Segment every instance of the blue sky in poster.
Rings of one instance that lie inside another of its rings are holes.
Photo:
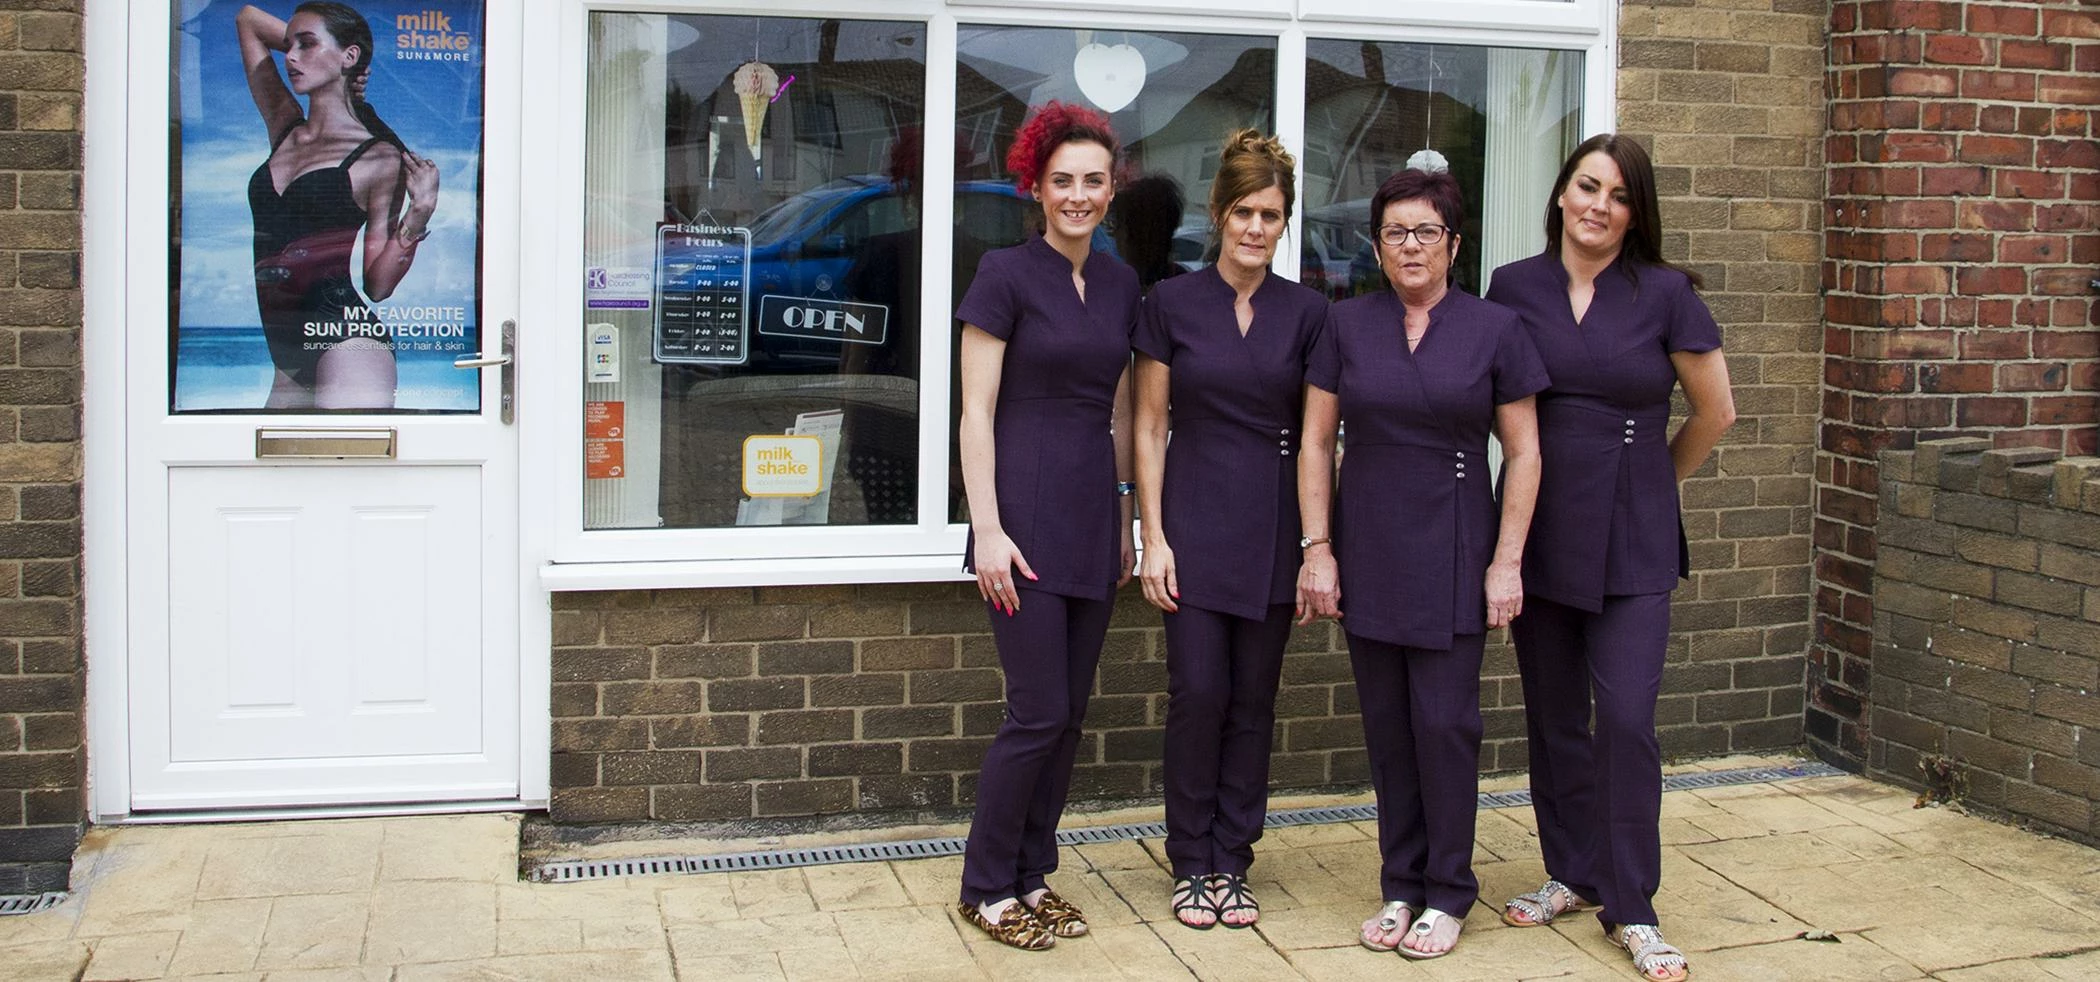
[[[411,150],[439,165],[440,188],[429,239],[419,248],[413,268],[385,303],[389,306],[465,306],[475,316],[478,269],[479,163],[483,108],[482,61],[483,14],[480,0],[353,0],[350,4],[372,24],[376,50],[365,98]],[[247,90],[235,33],[235,15],[246,4],[232,0],[176,0],[176,87],[180,125],[181,246],[180,323],[184,328],[258,326],[253,249],[253,223],[246,195],[249,178],[268,156],[270,138]],[[472,408],[475,395],[470,373],[449,377],[451,351],[399,352],[401,408]],[[427,60],[399,42],[412,26],[441,23],[474,39],[461,60]],[[229,364],[212,365],[213,378],[194,372],[208,366],[178,363],[178,408],[232,408],[206,391],[226,388]],[[264,362],[239,366],[267,391],[268,363],[257,327],[252,346]],[[290,17],[297,0],[256,4],[276,17]],[[471,351],[476,341],[470,336],[460,347]]]

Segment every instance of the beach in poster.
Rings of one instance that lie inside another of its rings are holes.
[[[484,12],[481,0],[361,0],[331,4],[175,0],[175,108],[180,124],[171,174],[178,239],[170,401],[175,412],[471,412],[480,409],[479,372],[454,369],[453,359],[480,351],[480,241]],[[339,64],[357,55],[331,35],[308,39],[305,49],[272,43],[275,80],[257,72],[262,95],[252,95],[241,49],[242,24],[365,24],[373,41],[362,98],[398,139],[355,149],[369,130],[356,115],[324,145],[359,167],[355,171],[332,156],[287,169],[294,130],[314,122],[301,139],[324,129],[315,99],[346,100],[341,82],[333,92],[314,79],[359,74]],[[409,204],[433,174],[436,186],[422,238]],[[265,106],[274,100],[282,130],[273,133]],[[272,175],[273,141],[280,139],[279,171]],[[392,199],[390,214],[374,205]]]

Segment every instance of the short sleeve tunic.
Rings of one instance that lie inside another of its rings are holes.
[[[1292,602],[1300,558],[1296,473],[1305,361],[1328,312],[1326,300],[1316,291],[1267,274],[1250,299],[1254,317],[1245,336],[1240,333],[1234,308],[1236,293],[1214,267],[1159,282],[1145,299],[1132,347],[1169,367],[1172,436],[1167,450],[1162,498],[1162,530],[1175,553],[1179,603],[1250,619],[1263,619],[1272,605]]]
[[[1404,307],[1394,293],[1384,290],[1335,304],[1306,371],[1306,382],[1337,395],[1347,438],[1331,526],[1339,568],[1344,629],[1354,635],[1403,646],[1449,650],[1453,636],[1486,631],[1484,577],[1498,538],[1500,513],[1492,490],[1487,451],[1497,406],[1534,394],[1549,384],[1547,375],[1514,313],[1452,288],[1429,312],[1430,328],[1412,353],[1405,342]]]
[[[1487,297],[1517,312],[1551,375],[1552,384],[1538,399],[1543,476],[1525,555],[1526,593],[1594,612],[1607,596],[1669,592],[1690,568],[1668,440],[1670,396],[1678,381],[1671,353],[1716,351],[1721,343],[1718,325],[1681,271],[1620,260],[1596,277],[1593,298],[1579,325],[1571,314],[1566,270],[1556,255],[1543,254],[1498,268]]]
[[[1097,251],[1082,265],[1087,297],[1083,302],[1072,284],[1070,261],[1038,235],[1023,244],[986,253],[955,317],[1006,342],[994,423],[996,493],[1001,524],[1038,577],[1029,587],[1076,598],[1110,600],[1120,573],[1120,523],[1111,422],[1114,393],[1127,364],[1139,300],[1138,279],[1130,267]],[[971,571],[974,530],[965,549],[964,570]]]

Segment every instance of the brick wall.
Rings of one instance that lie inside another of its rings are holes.
[[[2099,261],[2100,156],[2090,118],[2100,107],[2100,18],[2090,6],[2063,2],[1904,2],[1841,0],[1831,4],[1829,178],[1825,243],[1826,393],[1817,470],[1815,645],[1810,656],[1810,742],[1838,759],[1863,760],[1870,684],[1880,476],[1876,453],[1934,436],[1977,435],[2001,447],[2039,446],[2090,454],[2100,441],[2094,392],[2100,390],[2100,335],[2087,282]]]
[[[82,680],[80,673],[80,360],[79,221],[81,88],[83,72],[77,4],[42,0],[0,0],[0,894],[63,889],[83,815]]]
[[[1707,298],[1723,327],[1740,417],[1716,459],[1685,485],[1686,523],[1697,573],[1678,593],[1658,721],[1666,754],[1696,755],[1791,746],[1801,739],[1802,652],[1807,648],[1812,465],[1821,365],[1821,323],[1816,294],[1821,245],[1824,0],[1689,0],[1622,5],[1621,128],[1650,144],[1658,161],[1669,254],[1707,276]],[[700,820],[963,805],[1003,706],[996,658],[973,585],[935,584],[574,594],[555,597],[553,815],[557,821]],[[1073,796],[1123,798],[1156,793],[1166,695],[1159,616],[1131,588],[1119,600],[1075,773]],[[1367,781],[1353,686],[1341,634],[1325,623],[1294,634],[1284,667],[1271,781],[1282,788]],[[1485,771],[1525,768],[1521,693],[1511,650],[1491,643],[1484,670]]]
[[[1872,703],[1867,762],[1874,775],[2010,815],[2090,843],[2100,844],[2100,681],[2100,457],[2063,458],[2050,448],[1991,449],[1989,438],[1921,440],[1914,451],[1887,451],[1879,457],[1881,522],[1873,587]]]

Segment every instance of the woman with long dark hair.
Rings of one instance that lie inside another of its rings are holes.
[[[1736,415],[1718,325],[1697,293],[1701,279],[1661,258],[1662,230],[1652,165],[1644,148],[1627,137],[1603,133],[1581,143],[1563,164],[1545,209],[1546,250],[1495,271],[1488,297],[1518,312],[1553,381],[1537,398],[1544,470],[1523,570],[1528,609],[1512,626],[1525,699],[1533,801],[1548,880],[1539,889],[1507,901],[1502,919],[1518,927],[1547,924],[1563,913],[1598,907],[1605,931],[1653,982],[1678,982],[1690,972],[1684,953],[1662,941],[1653,900],[1660,881],[1660,756],[1654,721],[1669,630],[1671,590],[1690,571],[1677,487],[1706,461]],[[1667,435],[1672,390],[1682,387],[1691,413],[1673,436]]]
[[[439,175],[434,162],[412,153],[363,97],[374,55],[373,32],[361,13],[339,2],[300,3],[288,21],[248,5],[236,15],[236,30],[248,87],[269,136],[271,153],[250,179],[248,195],[253,215],[256,289],[263,330],[276,371],[265,409],[368,409],[392,407],[396,374],[390,334],[366,305],[390,297],[411,266],[436,208]],[[362,235],[361,285],[353,280],[348,264]]]
[[[978,774],[975,811],[965,851],[959,914],[1003,944],[1036,951],[1089,930],[1081,911],[1049,888],[1046,877],[1057,867],[1056,827],[1066,799],[1086,708],[1118,587],[1129,579],[1133,561],[1129,395],[1130,340],[1140,298],[1137,275],[1127,266],[1090,248],[1113,194],[1120,143],[1104,116],[1080,107],[1051,101],[1025,121],[1006,159],[1017,184],[1040,204],[1044,228],[1022,244],[986,253],[962,302],[960,447],[971,522],[965,570],[973,571],[987,610],[1004,677],[1006,714]]]

